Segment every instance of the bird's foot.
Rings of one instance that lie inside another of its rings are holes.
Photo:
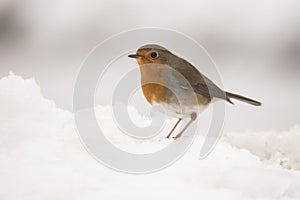
[[[175,140],[177,140],[181,137],[183,133],[180,133],[176,136],[172,138]]]

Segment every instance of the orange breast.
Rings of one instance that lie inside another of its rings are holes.
[[[167,91],[168,91],[166,83],[166,75],[165,73],[168,67],[169,66],[152,64],[150,65],[140,65],[141,76],[141,80],[143,93],[145,97],[150,104],[156,103],[160,103],[164,101],[165,101]]]
[[[150,83],[142,86],[143,93],[145,97],[150,104],[156,103],[160,103],[165,101],[165,96],[167,89],[167,88],[159,84],[150,84]]]

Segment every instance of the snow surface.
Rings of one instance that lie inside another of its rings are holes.
[[[300,128],[298,124],[293,127],[289,129],[291,130],[278,132],[279,131],[271,131],[259,132],[247,131],[243,133],[226,133],[224,138],[231,144],[239,148],[243,148],[249,150],[253,154],[257,156],[268,163],[274,163],[280,165],[285,168],[288,169],[300,170],[300,147],[299,143],[300,139]]]
[[[274,131],[270,131],[258,133],[251,132],[241,133],[228,133],[218,144],[210,156],[203,160],[198,160],[199,144],[203,139],[203,135],[199,137],[192,147],[183,158],[169,168],[153,174],[141,175],[134,175],[122,174],[109,169],[100,164],[90,156],[84,148],[75,130],[72,113],[57,108],[55,104],[42,96],[41,91],[34,79],[25,80],[11,73],[9,76],[0,80],[0,178],[0,200],[20,199],[24,200],[45,199],[53,200],[68,199],[109,199],[174,199],[274,199],[300,199],[300,171],[286,169],[299,169],[299,135],[300,131],[297,125],[290,130],[278,134]],[[113,135],[117,129],[113,128],[110,107],[100,107],[95,110],[102,113],[97,118],[106,122],[106,127]],[[146,144],[155,146],[159,143],[166,143],[162,140],[146,141]],[[109,138],[117,143],[134,144],[119,138]]]

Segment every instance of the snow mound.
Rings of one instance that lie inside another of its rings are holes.
[[[259,160],[259,158],[245,150],[233,147],[223,141],[219,142],[212,154],[204,160],[198,160],[200,147],[203,137],[199,137],[187,154],[179,161],[165,170],[152,174],[138,176],[119,173],[106,168],[94,160],[84,149],[76,132],[72,113],[57,108],[53,102],[45,99],[36,83],[33,79],[25,80],[18,76],[12,74],[0,80],[0,178],[0,199],[11,200],[18,199],[27,200],[43,199],[47,200],[82,199],[171,199],[231,199],[300,199],[300,173],[296,171],[289,171],[275,165],[267,165]],[[109,107],[97,107],[101,112],[100,120],[106,120],[106,123],[114,123],[109,121],[111,112]],[[159,141],[148,141],[148,145],[156,146]],[[111,129],[107,126],[109,131],[113,132],[119,130]],[[257,149],[261,148],[258,141]],[[117,143],[122,143],[119,137]],[[289,146],[289,140],[284,145]],[[276,149],[276,143],[272,143]],[[290,148],[291,151],[298,150]]]
[[[280,132],[274,131],[257,132],[249,131],[242,133],[229,133],[225,134],[225,140],[229,142],[232,145],[238,148],[250,150],[249,151],[253,154],[257,156],[262,160],[267,161],[270,163],[275,163],[287,169],[300,170],[300,147],[299,143],[300,139],[300,128],[297,124],[289,130]]]

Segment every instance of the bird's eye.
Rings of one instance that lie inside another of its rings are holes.
[[[157,58],[158,57],[158,53],[157,52],[153,52],[150,54],[151,58]]]

